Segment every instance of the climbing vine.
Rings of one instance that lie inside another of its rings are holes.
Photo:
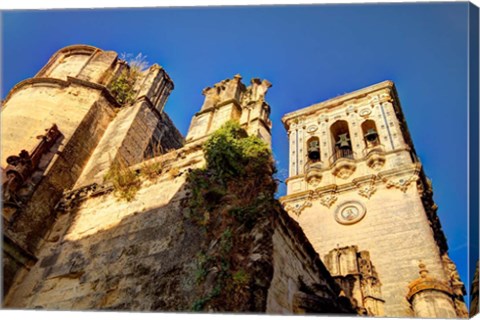
[[[190,192],[187,205],[189,209],[188,219],[202,228],[205,238],[202,251],[197,257],[196,264],[195,281],[201,289],[200,298],[192,304],[192,310],[251,310],[250,288],[254,285],[247,256],[252,240],[249,232],[259,219],[265,219],[275,205],[274,196],[277,185],[272,176],[275,170],[269,146],[258,137],[248,136],[238,123],[229,121],[214,133],[204,145],[206,164],[205,168],[193,170],[189,173],[187,180]]]

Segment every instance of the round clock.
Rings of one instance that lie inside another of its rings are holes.
[[[335,218],[338,223],[347,225],[355,223],[359,221],[365,216],[366,210],[364,206],[360,202],[356,201],[349,201],[339,205],[335,211]]]

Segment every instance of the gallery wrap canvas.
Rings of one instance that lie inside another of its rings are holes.
[[[468,2],[313,4],[66,9],[2,10],[1,125],[2,207],[2,309],[9,310],[143,312],[191,315],[205,314],[355,316],[425,318],[469,318],[478,313],[478,139],[479,39],[478,7]]]

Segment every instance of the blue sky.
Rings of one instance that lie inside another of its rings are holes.
[[[286,133],[280,121],[283,114],[388,79],[395,82],[413,140],[427,175],[432,179],[439,215],[448,240],[450,256],[457,264],[462,279],[467,283],[467,33],[468,3],[284,6],[187,8],[30,11],[3,12],[2,21],[3,58],[2,99],[17,82],[33,76],[59,48],[73,44],[89,44],[107,50],[146,55],[149,62],[161,64],[173,79],[175,86],[165,109],[182,133],[186,134],[191,118],[203,102],[202,89],[240,72],[246,83],[253,77],[267,78],[273,85],[266,97],[272,108],[273,147],[281,178],[286,178],[288,155]]]

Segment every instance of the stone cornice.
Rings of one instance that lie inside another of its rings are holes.
[[[6,97],[3,101],[4,104],[6,104],[14,93],[24,87],[29,85],[40,84],[51,84],[56,85],[60,88],[62,88],[67,87],[70,83],[67,81],[59,79],[51,78],[40,78],[36,77],[34,78],[29,78],[22,81],[16,84],[10,91]]]
[[[351,100],[357,100],[365,97],[370,93],[384,89],[387,89],[391,91],[394,87],[394,83],[389,80],[384,81],[359,90],[336,97],[301,109],[287,114],[282,117],[282,121],[287,131],[289,128],[289,122],[294,119],[300,117],[305,117],[310,116],[315,113],[322,109],[329,109],[343,104]]]
[[[423,291],[427,290],[431,290],[443,292],[451,296],[453,293],[450,287],[445,282],[429,277],[424,278],[420,278],[412,282],[409,286],[409,291],[406,297],[410,302],[416,294]]]
[[[416,163],[411,165],[407,165],[399,168],[384,171],[380,172],[376,175],[368,175],[354,179],[350,182],[345,183],[340,185],[336,185],[335,193],[340,193],[355,189],[358,185],[366,182],[370,182],[374,185],[379,185],[386,182],[388,178],[406,174],[410,174],[413,176],[418,176],[421,172],[421,163]],[[331,192],[331,186],[326,186],[311,190],[311,189],[283,196],[278,199],[283,204],[290,201],[296,201],[308,198],[312,192],[319,194],[326,192]],[[299,175],[288,178],[285,182],[298,178],[303,178],[303,175]]]
[[[140,174],[145,167],[155,163],[162,163],[164,168],[169,168],[173,167],[172,164],[175,164],[175,168],[180,169],[192,166],[202,161],[199,158],[194,155],[194,156],[185,161],[186,157],[196,152],[203,158],[202,148],[200,144],[193,144],[170,152],[162,155],[131,166],[127,169]],[[94,183],[82,186],[78,188],[64,192],[62,199],[55,205],[55,210],[62,212],[67,212],[71,210],[87,199],[110,193],[114,191],[113,185],[107,182],[102,184]]]
[[[196,113],[195,116],[199,116],[199,115],[217,110],[226,105],[230,104],[230,103],[234,104],[237,108],[241,109],[241,104],[235,99],[227,99],[229,100],[222,101],[216,104],[212,107],[202,110]]]
[[[21,89],[29,85],[55,85],[61,88],[65,88],[73,84],[79,85],[91,88],[100,91],[103,96],[115,107],[122,107],[106,87],[102,85],[72,77],[67,77],[67,80],[63,80],[54,78],[40,78],[36,77],[34,78],[30,78],[20,82],[12,88],[7,96],[3,102],[4,106],[14,94]]]
[[[393,154],[404,151],[410,151],[410,149],[408,148],[399,148],[394,150],[382,152],[382,155],[388,155]],[[286,183],[290,182],[292,180],[305,178],[305,174],[298,174],[300,175],[291,176],[286,179],[285,182]],[[333,164],[330,165],[325,167],[321,169],[319,169],[319,172],[323,173],[324,172],[331,171],[333,167]],[[367,156],[357,159],[349,159],[355,163],[359,163],[365,161],[369,156],[368,154]],[[389,171],[393,171],[392,172],[399,169],[391,169],[393,170],[386,171],[385,171],[387,175]],[[420,166],[420,162],[416,162],[419,164]]]

